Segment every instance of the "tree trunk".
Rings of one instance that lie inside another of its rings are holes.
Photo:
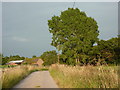
[[[97,66],[99,66],[101,61],[100,56],[98,59]]]
[[[60,56],[59,51],[59,44],[58,47],[58,63],[59,65],[59,60]]]
[[[59,61],[60,55],[58,50],[58,52],[58,63],[59,65]]]
[[[76,65],[77,63],[77,57],[76,59]]]

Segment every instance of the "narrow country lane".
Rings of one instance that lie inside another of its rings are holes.
[[[18,84],[13,87],[14,88],[58,88],[58,87],[53,79],[50,74],[49,71],[36,71],[38,72],[34,72],[27,77],[23,80],[18,83]]]

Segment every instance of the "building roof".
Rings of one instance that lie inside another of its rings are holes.
[[[33,59],[32,62],[36,62],[40,59]]]
[[[24,61],[22,60],[18,60],[14,61],[10,61],[9,63],[22,63]]]
[[[30,58],[32,59],[28,59],[24,61],[25,63],[34,64],[32,63],[37,63],[38,61],[42,61],[43,63],[42,59],[38,58]]]

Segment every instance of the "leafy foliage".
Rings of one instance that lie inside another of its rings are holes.
[[[36,55],[33,55],[32,58],[36,58]]]
[[[43,65],[50,65],[56,63],[57,63],[57,54],[55,50],[51,51],[47,51],[43,53],[40,57],[44,62]]]
[[[118,44],[119,40],[119,38],[115,37],[117,38],[112,38],[108,40],[104,41],[106,40],[102,40],[98,41],[98,45],[93,47],[90,53],[91,55],[91,59],[90,63],[95,64],[99,63],[100,64],[118,64],[119,62],[118,63],[119,59],[119,52],[120,48]]]
[[[61,12],[61,15],[59,16],[53,16],[51,20],[48,20],[49,31],[53,34],[52,41],[51,45],[55,46],[58,49],[57,47],[59,46],[60,47],[59,50],[62,50],[62,54],[64,54],[63,58],[63,62],[64,61],[69,64],[73,63],[75,64],[81,62],[85,62],[88,56],[87,56],[89,52],[93,46],[94,43],[98,41],[97,35],[98,36],[99,34],[98,27],[97,23],[93,18],[89,17],[84,13],[86,12],[81,12],[78,8],[74,9],[72,8],[68,8],[68,10]]]

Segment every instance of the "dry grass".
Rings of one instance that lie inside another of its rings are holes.
[[[117,76],[118,67],[116,66],[80,66],[82,67],[78,66],[76,66],[72,67],[74,66],[58,65],[54,65],[50,68],[50,72],[53,77],[58,85],[59,85],[60,88],[118,88],[118,74]]]
[[[37,71],[41,69],[41,67],[37,67],[28,65],[22,65],[24,66],[19,66],[11,68],[6,68],[2,69],[2,73],[3,71],[2,76],[2,88],[11,88],[21,80],[26,77],[26,76],[32,72]]]
[[[0,90],[2,89],[2,69],[0,67]]]

